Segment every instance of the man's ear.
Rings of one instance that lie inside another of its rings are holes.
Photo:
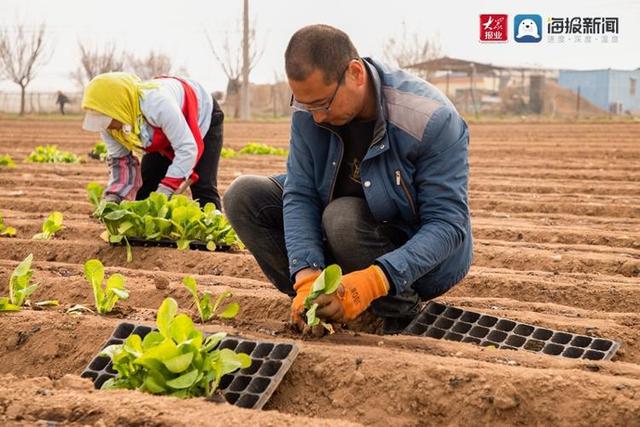
[[[364,64],[358,60],[352,60],[349,65],[349,69],[347,73],[355,81],[358,86],[363,86],[366,82],[366,72]]]

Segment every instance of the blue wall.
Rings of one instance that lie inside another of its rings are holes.
[[[610,72],[609,87],[609,102],[622,102],[624,111],[640,112],[640,70],[628,71],[621,71],[613,70]],[[631,95],[630,89],[631,83],[631,79],[635,79],[635,95]]]
[[[584,71],[568,70],[560,70],[558,82],[562,86],[576,92],[580,86],[581,96],[588,100],[595,105],[608,112],[610,104],[614,102],[622,102],[624,111],[628,110],[638,112],[640,111],[640,70],[626,71],[605,69],[607,70],[588,70]],[[632,78],[636,79],[636,92],[634,96],[630,92],[630,84]]]

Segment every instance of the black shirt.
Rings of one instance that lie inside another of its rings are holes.
[[[364,198],[364,193],[360,177],[360,164],[366,153],[372,141],[376,120],[364,121],[354,121],[340,128],[339,132],[343,141],[343,154],[333,194],[333,198],[346,197],[357,197]]]

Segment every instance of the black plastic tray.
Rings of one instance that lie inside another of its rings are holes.
[[[167,239],[153,240],[148,240],[139,238],[135,238],[127,237],[128,242],[131,246],[154,247],[177,247],[177,242],[172,240]],[[208,251],[206,244],[200,241],[190,241],[190,249],[197,250]],[[216,245],[216,251],[225,252],[231,250],[231,246],[227,245]],[[111,243],[111,245],[117,246],[121,246],[125,245],[124,238],[121,242],[117,243]]]
[[[610,360],[620,347],[619,342],[607,339],[575,334],[536,326],[490,315],[471,311],[430,301],[406,328],[403,333],[413,335],[471,343],[483,346],[491,346],[502,349],[522,350],[575,359],[602,360]]]
[[[267,402],[282,380],[297,356],[299,349],[295,343],[281,343],[249,339],[235,336],[227,336],[219,344],[217,348],[228,348],[238,352],[249,354],[252,360],[251,366],[223,376],[218,389],[221,391],[227,402],[240,407],[254,409],[261,409]],[[112,367],[111,358],[104,356],[99,356],[99,352],[90,362],[82,373],[82,377],[91,378],[96,388],[100,388],[108,379],[117,377],[117,373]],[[112,344],[122,344],[126,338],[133,334],[138,334],[143,338],[150,332],[157,329],[146,325],[122,322],[115,329],[111,336],[99,351]],[[211,335],[205,332],[205,336]]]

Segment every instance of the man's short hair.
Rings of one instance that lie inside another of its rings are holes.
[[[295,81],[304,81],[315,69],[323,71],[325,84],[330,84],[337,81],[348,64],[353,59],[359,58],[359,54],[346,33],[329,25],[317,24],[304,27],[297,31],[291,38],[285,52],[285,67],[288,78]]]

